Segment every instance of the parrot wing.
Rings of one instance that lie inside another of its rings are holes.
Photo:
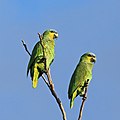
[[[68,91],[68,97],[70,100],[71,96],[78,87],[82,87],[83,86],[86,79],[86,76],[87,72],[85,63],[79,63],[76,68],[71,78],[71,79]]]
[[[30,59],[27,69],[27,77],[29,72],[29,71],[33,63],[39,58],[41,58],[42,55],[43,57],[43,50],[40,42],[41,41],[37,42],[33,49],[32,54],[30,58]]]

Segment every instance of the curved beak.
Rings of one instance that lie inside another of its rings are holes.
[[[90,61],[95,63],[96,61],[96,57],[92,57],[90,60]]]
[[[58,38],[58,33],[55,33],[54,36],[54,38]]]

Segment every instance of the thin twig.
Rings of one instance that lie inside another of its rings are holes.
[[[23,39],[22,42],[22,43],[27,53],[31,56],[30,52],[29,52],[25,43]]]
[[[82,103],[80,109],[78,120],[82,120],[82,115],[85,102],[87,98],[87,93],[88,87],[88,83],[86,83],[85,92],[85,93],[82,99]]]
[[[57,102],[62,114],[63,118],[63,120],[67,120],[66,117],[66,113],[63,106],[61,101],[58,97],[54,89],[54,84],[53,84],[50,72],[50,67],[47,71],[46,76],[47,74],[47,79],[48,79],[47,81],[43,74],[42,73],[42,77],[44,81],[48,87],[54,97],[56,101]],[[31,56],[30,52],[28,50],[26,45],[24,41],[22,40],[23,45],[27,53]],[[40,37],[40,33],[38,33],[40,41],[41,41],[42,37]],[[43,46],[42,45],[43,49],[45,48]],[[44,54],[44,50],[43,50],[43,54]]]
[[[46,79],[42,73],[42,76],[41,76],[46,84],[47,84],[48,87],[50,87],[49,83]]]
[[[50,73],[50,68],[47,73],[47,77],[50,84],[50,87],[49,88],[56,101],[57,102],[62,113],[63,119],[63,120],[67,120],[66,117],[66,113],[63,106],[61,101],[58,97],[54,89],[54,84],[53,86],[52,79]]]
[[[47,71],[46,76],[47,74],[47,78],[50,86],[51,87],[53,88],[50,88],[54,90],[54,84],[53,84],[50,72],[50,67]]]
[[[40,41],[42,40],[42,36],[39,32],[38,34]]]

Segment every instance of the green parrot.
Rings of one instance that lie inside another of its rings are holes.
[[[70,108],[72,108],[74,104],[74,100],[79,94],[82,98],[83,95],[84,97],[86,84],[89,84],[92,78],[92,71],[95,61],[96,63],[96,58],[95,54],[91,53],[92,52],[88,52],[82,55],[78,64],[71,78],[71,80],[69,86],[68,93],[68,97],[70,100]]]
[[[33,49],[32,54],[29,61],[27,69],[27,77],[29,73],[30,70],[30,74],[32,81],[32,87],[35,88],[37,87],[39,77],[44,73],[46,73],[54,59],[55,54],[54,51],[55,43],[54,39],[57,38],[58,38],[58,34],[55,30],[49,29],[51,30],[47,30],[42,34],[41,41],[37,42]]]

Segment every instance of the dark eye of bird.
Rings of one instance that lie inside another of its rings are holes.
[[[90,57],[92,57],[92,55],[90,54],[87,55]]]
[[[96,58],[94,57],[96,56],[89,54],[87,55],[90,57]]]
[[[52,33],[54,33],[54,31],[49,31]]]

